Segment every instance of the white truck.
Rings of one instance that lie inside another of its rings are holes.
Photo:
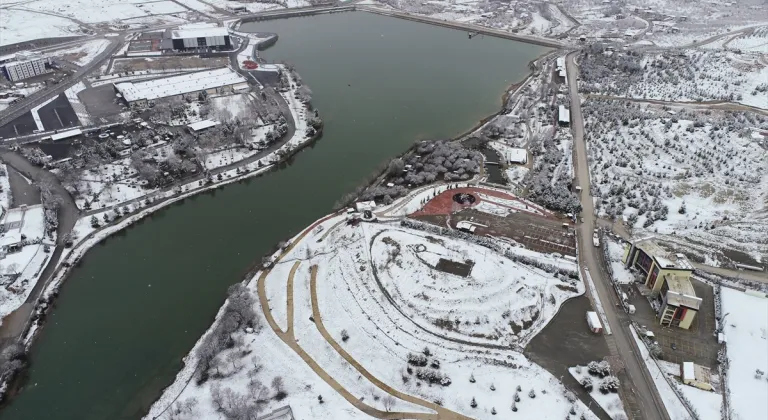
[[[586,314],[586,319],[588,323],[589,328],[593,333],[597,334],[602,333],[603,329],[602,325],[596,312],[592,311],[588,311]]]
[[[594,232],[593,235],[593,244],[595,247],[599,247],[600,245],[600,240],[598,235],[597,232]]]

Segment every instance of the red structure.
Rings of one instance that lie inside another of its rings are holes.
[[[242,63],[244,68],[251,70],[254,69],[258,68],[258,63],[255,62],[251,60],[247,60]]]

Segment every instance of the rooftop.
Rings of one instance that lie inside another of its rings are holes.
[[[225,36],[229,35],[227,28],[223,27],[188,27],[185,29],[172,30],[171,35],[172,39],[197,38],[204,37]]]
[[[668,288],[668,290],[665,297],[668,304],[676,306],[682,306],[698,310],[702,302],[701,298],[697,297],[694,289],[689,279],[684,277],[671,274],[667,274],[664,278]]]
[[[222,68],[145,81],[118,83],[114,85],[128,102],[145,99],[150,100],[225,86],[241,83],[247,83],[246,79],[228,67]]]
[[[634,245],[642,250],[656,261],[660,268],[664,269],[693,270],[693,266],[684,254],[678,253],[671,253],[665,250],[656,243],[653,236],[634,241]]]
[[[187,125],[190,129],[194,131],[198,131],[213,127],[221,123],[218,123],[220,122],[209,120],[200,120],[202,121],[195,122]]]

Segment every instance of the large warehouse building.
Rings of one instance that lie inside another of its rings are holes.
[[[131,107],[142,107],[147,106],[156,99],[177,97],[190,94],[194,95],[204,91],[209,94],[213,94],[233,92],[244,92],[250,88],[245,78],[228,67],[209,70],[169,77],[143,81],[118,83],[114,84],[116,90]]]
[[[227,28],[223,27],[189,27],[187,28],[181,28],[171,31],[171,35],[172,45],[174,50],[185,50],[202,48],[223,49],[231,49],[231,42]]]

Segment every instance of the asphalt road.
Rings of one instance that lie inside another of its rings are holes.
[[[110,37],[105,39],[110,40],[110,45],[88,64],[82,67],[71,76],[57,85],[51,88],[41,90],[31,95],[0,114],[0,126],[3,126],[51,97],[62,93],[67,89],[83,79],[89,73],[99,66],[113,54],[122,45],[123,37]]]
[[[590,188],[589,169],[587,161],[587,151],[584,136],[584,123],[580,105],[577,80],[578,68],[574,60],[577,53],[568,54],[566,62],[571,109],[570,109],[575,158],[574,163],[578,185],[582,186],[581,202],[583,207],[581,215],[582,220],[577,229],[580,258],[579,263],[582,269],[588,269],[594,281],[598,296],[604,307],[607,319],[613,334],[606,337],[612,356],[617,356],[623,359],[625,378],[622,384],[624,397],[637,405],[637,410],[631,410],[636,417],[651,420],[665,420],[669,419],[653,382],[636,350],[636,345],[630,331],[626,314],[615,306],[617,299],[608,279],[604,275],[601,266],[602,257],[598,255],[599,248],[594,247],[591,240],[596,221]]]

